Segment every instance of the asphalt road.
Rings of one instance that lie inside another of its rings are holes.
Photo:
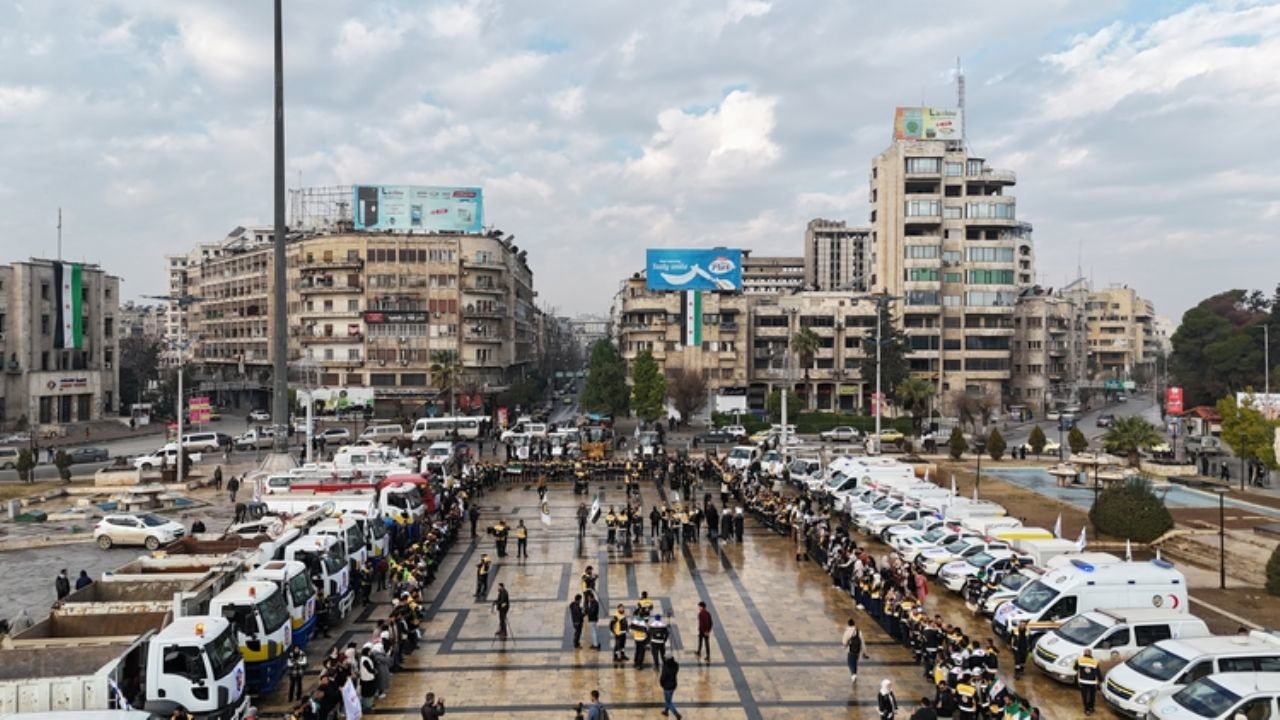
[[[1077,416],[1076,424],[1091,443],[1105,434],[1106,428],[1097,427],[1097,420],[1100,414],[1108,413],[1118,417],[1133,415],[1139,415],[1159,425],[1158,409],[1149,395],[1131,397],[1123,403],[1103,405]],[[1039,425],[1046,436],[1054,441],[1058,441],[1058,422],[1041,417],[1027,423],[1021,423],[1007,430],[1001,429],[1009,446],[1015,446],[1026,442],[1033,427]],[[1062,440],[1065,444],[1066,433],[1064,430]]]

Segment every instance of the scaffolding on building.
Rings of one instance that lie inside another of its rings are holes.
[[[290,190],[290,213],[289,228],[294,231],[327,233],[340,232],[349,232],[354,229],[353,216],[353,206],[354,188],[350,185],[312,187]]]

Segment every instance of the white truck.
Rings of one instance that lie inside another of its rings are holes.
[[[178,617],[165,625],[152,616],[129,615],[51,616],[13,637],[0,652],[0,717],[22,714],[86,711],[113,712],[133,707],[161,717],[169,716],[179,704],[200,720],[239,720],[247,714],[246,672],[231,622],[219,616]]]

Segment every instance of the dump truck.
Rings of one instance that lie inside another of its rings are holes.
[[[180,705],[200,720],[241,720],[247,713],[246,671],[230,621],[220,617],[198,616],[171,619],[167,613],[128,613],[85,616],[53,615],[13,637],[0,652],[0,716],[27,713],[98,711],[128,717],[130,710],[142,710],[164,718]]]

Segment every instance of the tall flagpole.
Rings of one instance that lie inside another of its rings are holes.
[[[273,358],[273,397],[272,412],[275,429],[274,438],[274,451],[278,454],[288,454],[288,380],[287,307],[285,245],[284,110],[283,87],[282,0],[274,0],[274,215],[273,322],[272,348]]]

